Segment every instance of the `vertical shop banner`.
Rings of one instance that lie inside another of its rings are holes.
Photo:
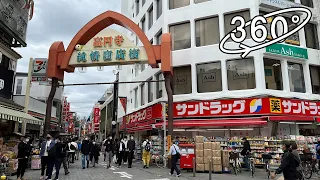
[[[123,107],[125,113],[126,111],[127,113],[127,97],[119,97],[119,99]]]
[[[100,122],[100,108],[94,108],[94,124],[99,124]]]

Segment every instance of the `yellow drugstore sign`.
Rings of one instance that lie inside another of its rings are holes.
[[[83,45],[77,44],[70,60],[69,65],[76,67],[102,66],[109,65],[117,65],[122,64],[122,65],[138,63],[147,63],[148,60],[146,52],[144,47],[140,47],[133,44],[132,41],[127,38],[120,33],[112,29],[105,29],[96,35],[96,37],[92,38],[87,44]]]

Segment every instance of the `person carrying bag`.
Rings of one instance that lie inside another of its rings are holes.
[[[173,175],[174,171],[175,170],[177,174],[177,176],[178,178],[181,174],[179,168],[177,167],[177,163],[180,158],[181,158],[181,154],[180,150],[178,146],[178,142],[177,141],[175,142],[173,141],[169,151],[168,155],[171,156],[171,170],[169,174],[172,175]]]

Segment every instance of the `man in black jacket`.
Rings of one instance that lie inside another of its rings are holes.
[[[132,161],[134,156],[135,144],[134,137],[132,136],[131,135],[130,139],[127,144],[128,150],[129,150],[128,155],[128,168],[132,168]]]
[[[108,139],[105,140],[103,145],[105,146],[105,150],[104,161],[105,161],[107,157],[108,162],[107,160],[107,168],[110,168],[111,166],[111,162],[113,154],[113,144],[112,137],[113,136],[109,135]]]
[[[299,159],[292,153],[291,144],[289,141],[285,141],[284,143],[283,141],[283,147],[284,153],[281,162],[281,164],[274,174],[270,175],[273,180],[276,176],[276,174],[281,174],[282,172],[285,180],[296,180],[303,177],[299,177],[300,176],[298,173],[297,168],[299,165]],[[300,175],[302,176],[302,174]]]
[[[27,168],[28,158],[30,155],[30,146],[28,145],[29,139],[30,141],[29,137],[24,137],[20,143],[18,145],[18,157],[17,155],[18,161],[17,178],[17,180],[25,179],[23,178],[26,168]]]
[[[246,168],[249,168],[249,155],[251,151],[250,143],[249,142],[245,136],[242,140],[243,140],[243,150],[241,151],[241,155],[244,156],[244,163]]]
[[[55,167],[56,171],[56,174],[55,179],[57,180],[59,176],[59,173],[62,162],[63,164],[64,159],[66,156],[66,146],[65,144],[61,142],[61,138],[59,137],[57,137],[55,146],[52,148],[56,148],[56,156],[54,162]],[[69,174],[68,169],[65,167],[64,166],[65,170],[65,174]]]
[[[86,166],[85,164],[87,161],[87,168],[89,168],[89,158],[90,150],[91,148],[89,144],[89,140],[87,136],[82,142],[81,148],[82,158],[82,167],[84,170]]]

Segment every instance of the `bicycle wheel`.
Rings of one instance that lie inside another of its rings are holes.
[[[305,179],[310,179],[312,176],[312,166],[308,163],[304,163],[302,164],[303,170],[303,174]]]

